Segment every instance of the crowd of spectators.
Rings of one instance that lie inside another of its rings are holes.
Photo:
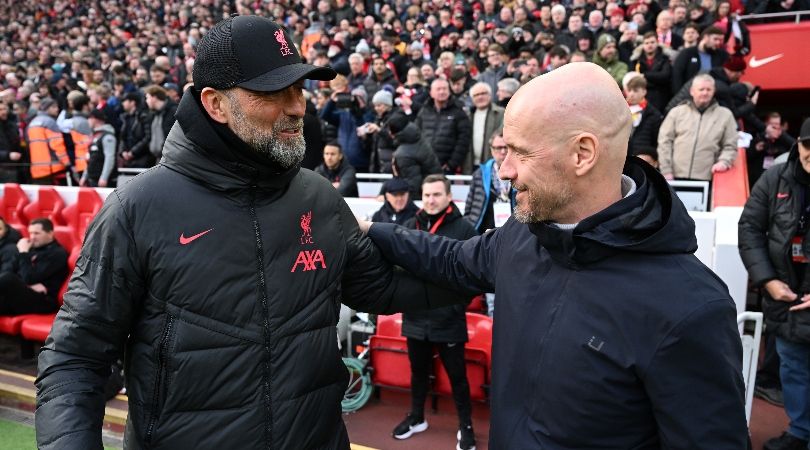
[[[35,1],[2,3],[0,12],[0,181],[63,183],[68,180],[91,185],[114,186],[112,167],[147,168],[160,159],[162,144],[173,123],[176,105],[190,81],[196,46],[201,36],[216,22],[235,13],[271,16],[288,27],[305,60],[316,65],[331,65],[342,75],[331,82],[307,81],[307,129],[308,156],[303,165],[311,170],[323,162],[321,153],[326,142],[335,142],[348,163],[358,172],[407,173],[411,191],[417,195],[423,176],[433,171],[433,154],[444,174],[469,174],[491,158],[490,137],[501,125],[504,106],[519,87],[528,80],[573,61],[591,61],[606,69],[623,89],[638,74],[646,83],[646,96],[629,105],[638,121],[653,115],[644,125],[645,139],[632,138],[629,153],[656,157],[659,118],[690,99],[691,78],[706,71],[715,81],[714,101],[731,111],[737,123],[759,141],[772,140],[773,132],[753,111],[758,97],[755,87],[740,81],[751,44],[747,27],[738,17],[744,13],[806,10],[805,0],[699,0],[640,0],[619,2],[603,0],[455,0],[369,2],[356,0],[252,1]],[[102,124],[113,128],[115,140],[114,165],[106,146],[94,141],[100,131],[83,125],[96,109],[104,113]],[[88,162],[98,170],[94,177],[81,176]],[[781,146],[767,146],[769,154]]]

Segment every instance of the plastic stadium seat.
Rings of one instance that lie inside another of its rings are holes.
[[[19,335],[21,326],[24,321],[31,318],[39,317],[41,315],[33,314],[26,314],[28,315],[12,316],[0,316],[0,333],[10,335]]]
[[[487,307],[484,295],[479,295],[474,297],[473,297],[467,307],[467,311],[470,312],[482,313],[487,311]]]
[[[44,342],[49,334],[53,324],[56,314],[52,314],[50,315],[39,315],[35,317],[30,317],[23,321],[20,329],[20,333],[26,340],[40,342]]]
[[[4,218],[5,222],[21,232],[25,236],[27,236],[27,228],[29,221],[24,212],[24,207],[29,204],[29,199],[18,183],[6,183],[3,188],[3,194],[0,212],[0,216]]]
[[[54,228],[54,237],[57,242],[64,248],[69,252],[73,249],[74,245],[74,234],[71,229],[63,226],[59,226]]]
[[[44,217],[50,219],[56,225],[65,225],[61,214],[65,206],[64,202],[59,194],[53,187],[43,186],[38,189],[38,199],[24,207],[24,213],[27,219],[31,220]]]
[[[376,336],[393,336],[397,337],[401,336],[402,318],[402,314],[400,313],[389,315],[380,315],[377,319]]]
[[[370,353],[370,364],[373,369],[372,374],[372,381],[374,385],[379,386],[409,389],[411,385],[411,372],[408,354],[406,337],[399,337],[374,335],[369,338]]]
[[[67,227],[73,233],[74,243],[82,243],[89,224],[101,208],[103,204],[102,200],[93,188],[79,188],[77,199],[75,203],[68,206],[62,211],[62,216]]]

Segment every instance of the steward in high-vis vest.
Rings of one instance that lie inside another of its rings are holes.
[[[94,109],[90,114],[88,121],[93,130],[93,134],[89,149],[87,164],[87,169],[83,174],[80,184],[81,186],[102,187],[114,187],[117,175],[116,168],[116,148],[117,144],[114,127],[106,123],[106,115],[102,110]]]
[[[59,111],[59,107],[53,99],[43,99],[38,114],[29,124],[26,135],[28,140],[31,163],[31,175],[35,184],[52,183],[54,179],[64,177],[71,165],[66,149],[64,139],[55,119]]]
[[[73,165],[76,172],[81,173],[85,171],[87,166],[88,152],[90,144],[93,138],[93,131],[88,122],[87,116],[90,110],[90,100],[88,96],[78,91],[71,91],[67,97],[69,108],[60,112],[56,120],[57,124],[64,135],[69,135],[70,139],[65,136],[66,147],[69,158]]]

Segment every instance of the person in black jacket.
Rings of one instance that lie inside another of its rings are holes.
[[[634,149],[647,148],[657,148],[659,130],[664,118],[654,105],[648,102],[646,98],[647,90],[646,91],[647,82],[644,76],[637,76],[628,81],[625,91],[625,95],[630,109],[633,122],[633,128],[631,132],[628,148],[630,156],[635,156]]]
[[[151,112],[147,123],[150,129],[150,140],[148,146],[149,150],[156,161],[160,161],[162,154],[162,147],[175,121],[176,104],[170,100],[165,89],[156,85],[152,85],[145,88],[145,101],[148,107]]]
[[[18,252],[13,272],[0,273],[0,316],[12,316],[26,314],[45,314],[55,312],[59,307],[57,298],[61,287],[68,275],[67,252],[54,238],[53,222],[46,218],[33,219],[28,228],[29,238],[20,238],[16,244]]]
[[[9,182],[19,182],[18,177],[21,167],[17,165],[22,163],[22,151],[20,145],[20,140],[18,127],[16,118],[11,112],[8,105],[0,101],[0,183]]]
[[[720,67],[729,57],[728,53],[722,48],[724,36],[724,31],[711,25],[701,33],[701,40],[697,46],[683,49],[674,60],[672,70],[672,88],[671,92],[677,93],[685,83],[696,75],[701,72],[707,72],[716,67]]]
[[[410,196],[410,186],[403,178],[395,177],[385,181],[381,190],[385,200],[384,205],[372,215],[371,221],[376,222],[394,223],[399,225],[403,225],[410,219],[414,217],[419,208],[415,205]]]
[[[697,259],[694,221],[660,174],[641,160],[625,156],[632,121],[625,100],[612,77],[595,64],[568,64],[527,83],[515,95],[504,113],[504,138],[509,150],[498,174],[518,190],[516,211],[504,226],[463,242],[387,224],[363,222],[361,226],[389,259],[424,279],[483,292],[494,290],[497,300],[492,351],[490,449],[552,448],[559,450],[607,447],[616,449],[739,450],[749,445],[745,408],[745,388],[742,376],[742,347],[736,320],[736,307],[724,283]]]
[[[132,168],[148,168],[154,165],[155,159],[149,149],[149,145],[151,138],[151,124],[148,119],[148,113],[139,107],[140,97],[135,92],[124,95],[121,103],[123,110],[120,118],[121,126],[119,147],[118,151],[123,161],[123,167]]]
[[[780,374],[785,411],[790,421],[787,431],[780,436],[766,441],[764,450],[806,449],[810,440],[810,398],[805,394],[810,387],[810,286],[808,235],[810,228],[810,201],[806,195],[810,182],[810,118],[803,123],[797,145],[792,149],[787,163],[775,166],[764,173],[756,183],[739,219],[739,244],[740,255],[748,271],[750,281],[755,285],[763,288],[763,311],[768,330],[776,335],[776,349],[780,359]]]
[[[325,146],[323,150],[323,162],[314,171],[328,180],[329,180],[343,197],[358,197],[358,189],[355,170],[344,157],[340,144],[333,140]]]
[[[428,101],[422,108],[417,116],[415,123],[422,133],[422,137],[436,155],[442,168],[446,174],[453,174],[460,173],[471,145],[471,130],[472,126],[469,118],[462,108],[455,103],[450,101],[450,93],[448,80],[437,78],[431,84],[430,95],[433,101]]]
[[[464,450],[475,449],[475,439],[472,425],[470,392],[466,372],[464,345],[467,341],[466,310],[464,303],[454,302],[459,304],[428,311],[403,313],[402,333],[407,339],[408,353],[411,369],[411,410],[403,421],[394,428],[393,437],[397,439],[407,439],[415,433],[425,431],[428,426],[424,413],[424,405],[428,392],[429,376],[433,368],[433,353],[436,348],[449,377],[459,420],[458,448]],[[442,174],[426,176],[422,186],[422,207],[413,218],[406,223],[405,227],[464,241],[477,234],[471,224],[462,218],[461,212],[452,201],[450,182]]]
[[[413,123],[409,121],[408,117],[400,113],[391,117],[387,124],[388,130],[393,137],[396,147],[392,160],[395,174],[408,182],[411,194],[414,198],[421,197],[421,187],[424,178],[430,174],[442,174],[442,169],[435,154],[425,145],[418,127]]]
[[[796,140],[785,131],[780,113],[776,112],[772,112],[767,115],[765,120],[766,126],[764,131],[755,135],[750,145],[746,150],[747,164],[749,181],[749,185],[752,189],[755,183],[764,172],[775,164],[775,160],[778,156],[788,152],[795,145]]]
[[[22,237],[19,231],[7,224],[4,219],[0,216],[0,275],[15,272],[16,261],[18,252],[17,247],[17,243]]]
[[[305,104],[302,91],[303,79],[328,80],[335,77],[333,69],[302,64],[289,32],[268,18],[243,15],[221,20],[199,40],[193,72],[194,86],[185,91],[177,111],[177,121],[168,134],[161,163],[111,193],[89,227],[64,303],[39,356],[36,432],[38,449],[100,449],[104,408],[103,385],[115,360],[125,355],[129,415],[124,438],[129,448],[338,449],[350,449],[340,405],[349,375],[341,359],[335,332],[341,300],[355,310],[389,314],[398,310],[446,306],[451,294],[396,273],[359,229],[348,205],[327,180],[311,171],[298,169],[306,148],[302,133]]]
[[[664,47],[658,43],[658,38],[655,32],[649,32],[644,35],[642,44],[632,54],[630,68],[642,74],[647,82],[646,92],[646,100],[660,112],[665,108],[671,96],[670,92],[672,81],[672,66],[669,58],[664,52]]]

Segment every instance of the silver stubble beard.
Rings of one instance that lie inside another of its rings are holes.
[[[304,159],[306,148],[303,132],[303,118],[297,119],[282,116],[274,124],[272,129],[269,133],[264,130],[250,124],[241,108],[238,106],[238,102],[233,102],[237,106],[231,109],[234,120],[232,124],[233,130],[236,135],[258,153],[263,155],[285,170],[289,169],[300,164]],[[301,134],[293,138],[280,138],[280,131],[295,129],[301,130]]]

